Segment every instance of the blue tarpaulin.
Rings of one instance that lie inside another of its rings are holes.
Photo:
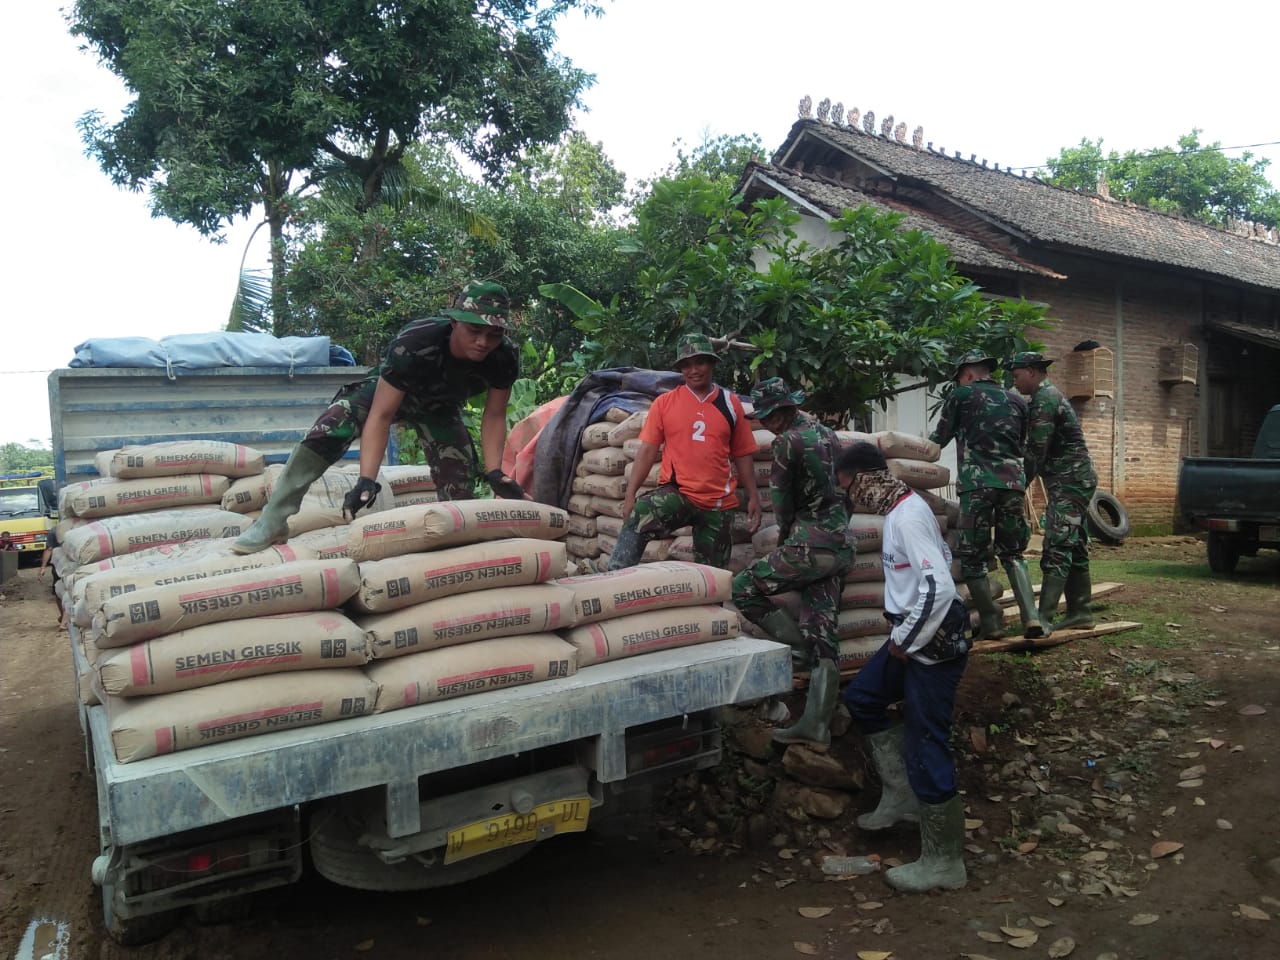
[[[353,357],[344,347],[331,346],[329,337],[322,336],[278,338],[268,334],[224,331],[199,334],[180,334],[157,340],[143,337],[92,338],[77,346],[69,367],[156,367],[170,370],[262,366],[290,368],[309,366],[354,366]]]

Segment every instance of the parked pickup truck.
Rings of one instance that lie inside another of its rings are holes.
[[[468,880],[503,866],[531,849],[533,842],[587,828],[622,792],[718,763],[720,755],[719,708],[767,698],[791,690],[790,651],[771,641],[740,637],[591,665],[573,676],[191,749],[123,764],[113,757],[106,710],[82,690],[80,719],[98,795],[100,854],[93,864],[93,880],[101,887],[105,926],[121,942],[141,942],[162,934],[183,907],[225,918],[244,903],[249,892],[298,880],[306,848],[317,871],[331,881],[368,890],[414,889]],[[364,374],[350,368],[226,368],[186,371],[133,368],[55,370],[48,379],[58,481],[91,479],[94,453],[132,443],[199,437],[245,443],[280,462],[341,384]],[[69,631],[77,678],[89,675],[75,625]]]
[[[1252,458],[1185,458],[1181,467],[1178,484],[1178,504],[1181,515],[1188,522],[1208,532],[1207,544],[1208,562],[1214,572],[1229,573],[1235,570],[1240,556],[1254,556],[1260,548],[1280,548],[1280,407],[1279,403],[1267,413],[1256,439]]]

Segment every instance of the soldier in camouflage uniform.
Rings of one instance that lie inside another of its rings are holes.
[[[751,393],[756,416],[774,434],[770,491],[779,534],[777,547],[733,578],[733,599],[740,612],[780,642],[784,642],[813,662],[806,710],[797,725],[774,732],[773,738],[780,743],[800,742],[823,750],[830,744],[830,720],[837,701],[839,675],[836,622],[843,577],[854,557],[854,541],[849,528],[845,498],[836,481],[834,463],[840,444],[833,431],[798,409],[805,396],[775,376],[757,385]],[[774,605],[768,598],[793,589],[802,593],[803,611],[799,624],[783,609]]]
[[[1097,486],[1097,478],[1076,413],[1064,395],[1047,378],[1051,360],[1037,352],[1019,352],[1009,364],[1017,391],[1029,397],[1030,421],[1024,466],[1028,483],[1038,476],[1042,477],[1047,497],[1044,538],[1041,560],[1042,580],[1039,614],[1047,634],[1064,589],[1068,603],[1065,616],[1052,625],[1056,628],[1091,628],[1094,624],[1090,606],[1091,586],[1085,516]]]
[[[297,512],[307,488],[360,437],[360,478],[344,500],[344,514],[351,517],[374,501],[381,487],[375,480],[395,422],[408,423],[418,433],[441,500],[473,498],[478,471],[477,454],[460,412],[468,397],[487,392],[481,423],[481,445],[488,483],[499,497],[526,498],[523,489],[500,470],[510,389],[518,375],[518,353],[505,334],[510,328],[508,291],[496,282],[471,283],[453,307],[443,311],[444,316],[412,321],[399,331],[378,368],[363,380],[344,385],[292,453],[259,519],[232,546],[237,553],[254,553],[288,538],[288,518]]]
[[[1025,513],[1025,479],[1023,462],[1028,422],[1028,408],[1021,396],[998,385],[991,377],[998,361],[977,351],[962,356],[953,375],[957,385],[944,403],[930,439],[944,446],[955,437],[959,462],[957,484],[961,513],[957,553],[962,575],[980,615],[980,637],[996,639],[1004,636],[1002,611],[993,598],[987,571],[994,529],[995,552],[1006,571],[1022,617],[1024,638],[1041,638],[1044,634],[1024,556],[1031,532]]]

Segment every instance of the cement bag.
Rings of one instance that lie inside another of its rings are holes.
[[[351,556],[360,561],[375,560],[407,553],[421,552],[445,547],[511,537],[523,537],[550,540],[561,538],[568,533],[568,518],[566,510],[532,501],[497,499],[449,501],[415,507],[401,508],[370,516],[362,514],[351,523],[349,536]]]
[[[371,655],[376,659],[385,659],[478,640],[560,629],[573,624],[571,591],[554,583],[541,583],[441,598],[390,612],[362,616],[358,622],[369,632]]]
[[[883,581],[884,577],[882,558],[882,554],[878,551],[871,553],[856,553],[851,565],[844,575],[844,582],[849,583],[871,581]]]
[[[109,475],[120,479],[167,476],[186,474],[212,474],[234,478],[245,477],[263,473],[264,461],[262,452],[243,445],[223,441],[203,440],[185,440],[124,447],[114,453],[110,461]]]
[[[249,523],[242,515],[218,509],[202,508],[184,508],[103,518],[70,530],[62,544],[68,556],[78,564],[85,564],[162,545],[182,543],[188,541],[238,537],[249,527]]]
[[[604,419],[613,424],[619,424],[627,420],[631,415],[629,412],[619,407],[610,407],[605,413]]]
[[[778,547],[780,530],[776,523],[765,526],[762,521],[761,526],[751,538],[751,543],[756,556],[763,557]]]
[[[123,566],[100,571],[78,581],[73,589],[73,596],[78,602],[82,597],[89,619],[76,619],[78,625],[87,626],[93,615],[111,598],[150,588],[192,582],[239,571],[272,567],[305,559],[314,559],[313,552],[297,550],[288,545],[275,545],[253,554],[241,555],[231,551],[231,540],[209,541],[218,545],[218,551],[200,555],[192,554],[190,558],[150,564],[146,566]]]
[[[372,663],[364,671],[378,686],[377,712],[384,712],[427,702],[573,675],[577,666],[577,651],[553,632],[483,640]]]
[[[596,513],[592,504],[590,495],[580,494],[575,494],[570,496],[567,505],[567,509],[570,513],[585,517],[594,517]]]
[[[638,563],[648,564],[669,559],[673,539],[653,539],[647,542]],[[611,556],[616,546],[616,538],[607,534],[601,533],[596,536],[601,553]]]
[[[772,462],[772,444],[777,435],[765,429],[761,428],[753,431],[753,436],[757,446],[753,459]]]
[[[419,492],[436,491],[436,485],[430,467],[426,465],[399,464],[401,465],[381,465],[379,472],[385,478],[391,493],[398,495]],[[359,468],[357,464],[354,468],[359,473]]]
[[[850,514],[848,528],[853,534],[856,550],[860,554],[865,552],[880,551],[883,537],[884,517],[876,514]]]
[[[271,488],[279,474],[283,469],[283,465],[272,465],[267,467],[264,473],[238,479],[232,482],[221,498],[222,509],[239,513],[248,513],[260,510],[266,506]]]
[[[391,509],[439,502],[440,496],[434,491],[416,491],[402,494],[394,494],[389,505]]]
[[[882,634],[844,639],[838,642],[838,667],[842,673],[855,671],[863,667],[888,639],[888,634]]]
[[[948,527],[954,527],[958,525],[960,517],[960,506],[958,501],[947,499],[926,490],[917,489],[916,492],[928,505],[933,513],[938,516],[946,516],[948,523]]]
[[[616,517],[606,515],[602,515],[595,518],[595,521],[597,534],[602,534],[616,539],[619,535],[624,525],[624,520]]]
[[[571,534],[563,538],[568,555],[577,558],[591,559],[599,556],[601,552],[599,541],[597,537],[584,537]]]
[[[597,516],[610,516],[621,519],[626,519],[626,514],[624,507],[625,500],[619,498],[609,498],[591,495],[591,508]]]
[[[366,632],[340,612],[324,611],[261,617],[232,623],[210,623],[112,651],[103,651],[97,665],[100,687],[110,695],[126,697],[157,694],[210,685],[249,676],[313,669],[363,666],[369,658]]]
[[[545,582],[558,575],[566,564],[566,546],[563,542],[524,538],[514,538],[360,563],[361,588],[352,599],[353,608],[366,612],[382,612],[399,609],[452,595]]]
[[[633,461],[638,457],[641,445],[641,442],[638,437],[624,441],[621,449],[624,455],[629,461]],[[657,463],[659,466],[661,458],[660,455],[663,449],[663,445],[658,446],[659,457]]]
[[[890,473],[914,489],[933,489],[947,486],[950,482],[950,471],[945,465],[914,460],[891,458],[885,458]]]
[[[581,463],[589,472],[609,476],[622,475],[629,460],[621,448],[614,447],[606,447],[587,451],[582,456]]]
[[[378,686],[358,668],[343,669],[298,671],[289,674],[248,677],[222,684],[140,698],[108,698],[106,703],[112,743],[118,761],[124,763],[208,744],[362,715],[373,711]]]
[[[195,540],[149,548],[132,553],[109,557],[92,563],[75,566],[69,574],[61,574],[72,589],[78,588],[78,597],[83,598],[82,581],[98,573],[111,570],[144,570],[171,566],[176,564],[215,558],[229,558],[235,553],[231,548],[234,538],[221,538],[209,540]],[[281,559],[315,559],[308,551],[295,549],[290,553],[281,555]]]
[[[605,660],[614,660],[656,651],[734,637],[739,634],[739,615],[718,605],[702,605],[665,610],[652,610],[576,627],[562,632],[561,636],[577,649],[579,669]]]
[[[613,444],[610,437],[612,432],[618,425],[605,421],[591,424],[582,430],[580,437],[582,450],[593,450],[613,446],[620,447],[621,443]]]
[[[301,502],[299,511],[287,519],[290,537],[326,527],[346,525],[348,521],[343,512],[343,504],[347,495],[355,486],[359,479],[359,472],[331,467],[319,478],[311,484]],[[393,509],[394,494],[387,495],[389,483],[380,469],[376,479],[384,491],[378,495],[371,506],[362,509],[361,515],[374,515],[388,512]]]
[[[219,503],[231,481],[224,477],[205,474],[131,480],[101,479],[70,484],[60,490],[58,499],[60,512],[83,518],[98,518],[174,507]]]
[[[872,608],[879,612],[884,609],[884,585],[883,581],[846,582],[842,588],[839,603],[839,609]]]
[[[626,441],[637,439],[648,416],[647,409],[629,415],[626,419],[612,428],[609,434],[609,446],[622,447]]]
[[[108,478],[112,476],[112,465],[116,454],[120,453],[120,448],[110,450],[102,451],[95,454],[94,459],[94,467],[100,478]]]
[[[772,459],[766,460],[753,459],[753,472],[758,490],[763,491],[767,491],[771,482],[773,463]],[[742,499],[745,503],[745,492]]]
[[[360,588],[358,566],[349,559],[327,561],[307,560],[266,568],[237,571],[186,584],[151,587],[109,599],[102,606],[102,629],[96,643],[103,648],[122,646],[207,623],[240,620],[267,615],[330,609],[341,605]]]
[[[728,570],[734,574],[741,572],[751,565],[756,560],[756,556],[753,545],[749,543],[735,543],[731,548],[728,563]]]
[[[339,526],[325,527],[292,537],[287,541],[287,545],[297,550],[300,555],[305,551],[313,553],[315,559],[332,560],[350,557],[350,543],[349,528],[347,523]]]
[[[594,538],[597,533],[597,522],[595,518],[580,515],[570,512],[568,516],[568,524],[569,536],[580,538]]]
[[[935,462],[941,457],[941,446],[927,438],[894,431],[881,431],[871,435],[872,439],[885,457],[928,462]]]
[[[839,611],[837,615],[837,638],[842,640],[850,638],[884,634],[888,625],[881,608],[866,607]]]
[[[731,578],[727,571],[697,563],[668,561],[630,567],[606,573],[564,578],[556,582],[572,591],[573,621],[575,625],[648,611],[698,604],[721,603],[731,599]]]
[[[694,552],[692,536],[687,535],[673,537],[668,556],[668,560],[687,562],[696,562]]]
[[[624,474],[612,477],[592,474],[585,477],[575,478],[574,483],[574,492],[617,500],[621,500],[625,497],[628,480]]]
[[[653,463],[642,482],[640,487],[655,487],[658,485],[661,471],[661,461]],[[624,469],[623,478],[628,483],[633,475],[634,463],[628,462]],[[623,489],[623,494],[625,494],[625,483]]]

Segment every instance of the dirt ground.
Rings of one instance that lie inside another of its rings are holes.
[[[259,894],[247,920],[200,927],[193,918],[153,945],[123,949],[106,937],[90,865],[97,852],[95,786],[85,766],[68,651],[47,585],[26,568],[0,594],[0,958],[41,956],[52,931],[63,939],[56,957],[167,960],[241,958],[598,958],[640,960],[663,957],[994,958],[1011,957],[1273,959],[1280,955],[1280,627],[1280,556],[1244,560],[1234,579],[1185,576],[1204,565],[1203,546],[1188,538],[1166,538],[1095,551],[1098,560],[1168,570],[1169,578],[1128,584],[1101,616],[1145,620],[1143,632],[1073,643],[1027,655],[974,656],[963,681],[956,724],[957,758],[970,820],[967,889],[921,896],[897,895],[878,874],[832,880],[816,866],[827,853],[875,853],[886,860],[915,858],[919,842],[911,830],[871,837],[859,833],[853,815],[875,803],[875,785],[860,792],[848,812],[833,820],[798,820],[769,802],[771,776],[781,776],[781,761],[732,755],[716,773],[675,785],[654,807],[540,846],[515,865],[470,884],[423,893],[373,894],[336,887],[309,873],[295,886]],[[856,765],[857,737],[847,733],[832,752]]]

